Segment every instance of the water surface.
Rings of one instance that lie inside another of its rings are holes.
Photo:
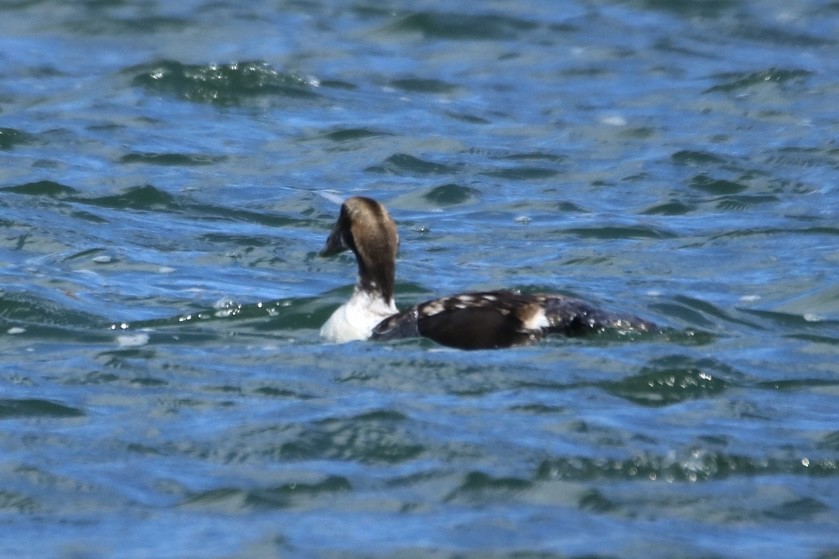
[[[839,302],[836,189],[839,172],[837,6],[822,2],[539,2],[526,0],[457,5],[443,2],[124,2],[34,0],[0,6],[0,519],[0,553],[12,557],[792,557],[823,559],[839,555]],[[329,345],[318,340],[318,327],[352,290],[352,258],[317,258],[343,197],[374,196],[389,207],[402,233],[397,288],[400,305],[463,290],[498,288],[559,291],[666,325],[666,334],[637,338],[552,339],[537,346],[506,351],[458,352],[423,342]]]

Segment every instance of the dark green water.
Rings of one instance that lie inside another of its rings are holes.
[[[836,205],[839,170],[839,7],[825,2],[491,2],[457,5],[440,2],[128,2],[28,0],[0,5],[0,555],[11,557],[723,557],[828,559],[839,556],[839,232]],[[350,292],[355,268],[349,257],[317,258],[342,198],[361,194],[384,201],[401,227],[398,302],[403,305],[459,291],[498,288],[564,292],[666,325],[666,334],[633,338],[553,339],[532,348],[462,353],[424,342],[323,344],[317,329]]]

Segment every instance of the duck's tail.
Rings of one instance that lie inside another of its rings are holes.
[[[555,333],[573,337],[608,331],[619,333],[642,333],[658,331],[660,328],[654,323],[632,315],[605,311],[580,300],[556,295],[539,295],[548,325],[544,330],[546,334]]]

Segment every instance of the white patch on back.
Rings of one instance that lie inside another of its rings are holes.
[[[442,300],[435,300],[422,305],[422,315],[426,317],[433,316],[447,310]]]
[[[541,307],[532,306],[527,310],[532,310],[529,317],[523,317],[522,324],[526,330],[541,330],[549,327],[550,323],[546,314],[545,309]]]

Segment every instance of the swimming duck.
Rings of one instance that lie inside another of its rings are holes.
[[[358,277],[351,299],[334,311],[319,332],[325,340],[339,343],[357,340],[388,340],[411,337],[426,337],[442,345],[463,349],[487,349],[529,345],[552,333],[575,336],[607,330],[627,332],[647,332],[657,328],[654,324],[636,317],[605,312],[577,299],[557,294],[526,294],[503,290],[466,293],[427,301],[400,312],[394,303],[395,264],[399,239],[396,225],[384,206],[375,200],[365,197],[351,197],[342,204],[339,216],[320,254],[326,256],[349,250],[354,253],[358,266]]]

